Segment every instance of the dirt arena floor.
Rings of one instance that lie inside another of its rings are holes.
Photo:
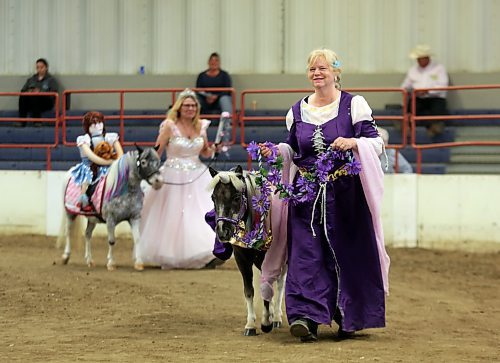
[[[84,263],[82,250],[75,251],[68,266],[61,265],[59,258],[61,251],[54,248],[54,238],[35,236],[2,236],[0,240],[0,361],[7,362],[238,362],[483,362],[500,361],[500,254],[479,254],[422,250],[392,249],[391,294],[387,301],[387,328],[361,332],[353,339],[341,341],[336,339],[336,329],[322,325],[319,334],[320,341],[313,344],[301,344],[289,334],[287,323],[282,329],[252,337],[242,337],[246,314],[240,277],[233,261],[215,270],[181,271],[163,271],[152,267],[138,273],[132,269],[130,240],[119,241],[116,250],[118,269],[110,273],[105,268],[106,245],[102,239],[96,239],[94,246],[95,268],[89,269]]]

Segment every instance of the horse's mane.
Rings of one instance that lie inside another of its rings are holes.
[[[214,177],[208,187],[208,190],[211,191],[220,183],[227,184],[231,183],[239,193],[246,187],[247,206],[248,216],[245,222],[246,228],[248,231],[252,228],[257,218],[254,209],[252,205],[252,196],[259,196],[260,194],[255,181],[255,175],[250,173],[246,171],[243,171],[243,180],[233,171],[221,171]]]
[[[244,183],[238,176],[234,171],[221,171],[216,175],[214,176],[207,188],[209,191],[213,191],[217,185],[217,184],[221,183],[226,184],[230,183],[240,192],[242,191],[245,185]]]
[[[111,165],[106,176],[106,182],[104,194],[104,200],[107,201],[122,195],[128,191],[129,167],[128,161],[130,152],[128,152],[120,157],[118,160]]]

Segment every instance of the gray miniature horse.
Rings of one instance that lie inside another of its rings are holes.
[[[113,247],[115,243],[115,229],[117,224],[122,221],[128,221],[131,227],[134,243],[134,268],[139,271],[144,269],[143,263],[138,253],[140,216],[143,204],[143,192],[140,186],[141,180],[145,180],[155,189],[159,189],[163,184],[163,180],[159,171],[160,165],[160,158],[154,148],[141,148],[136,146],[137,150],[128,152],[112,164],[105,178],[102,197],[102,208],[93,215],[87,215],[87,226],[85,232],[85,260],[89,267],[94,266],[91,250],[91,237],[97,223],[106,223],[108,235],[108,241],[107,270],[114,270],[116,266],[113,256]],[[62,260],[63,264],[67,264],[70,258],[71,246],[70,236],[74,234],[78,213],[70,212],[67,207],[61,230],[64,234],[66,242]],[[68,182],[72,174],[68,173]]]
[[[248,227],[253,225],[255,214],[252,207],[252,196],[258,193],[254,175],[242,171],[242,167],[238,165],[234,171],[222,172],[209,168],[213,179],[209,187],[213,189],[212,198],[215,209],[215,231],[220,243],[231,243],[237,265],[243,279],[245,297],[247,309],[247,321],[243,335],[250,336],[256,335],[256,316],[254,308],[253,265],[261,270],[266,254],[266,250],[259,250],[245,247],[244,243],[239,242],[236,237],[247,231]],[[277,281],[277,293],[272,301],[263,300],[264,308],[261,320],[261,330],[266,333],[270,332],[273,328],[279,328],[282,324],[282,306],[286,268]]]

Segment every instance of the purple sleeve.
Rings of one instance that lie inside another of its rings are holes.
[[[357,138],[363,137],[370,138],[374,138],[379,136],[376,127],[375,121],[373,120],[371,121],[360,121],[356,123],[353,125],[354,129],[354,137]]]
[[[231,257],[233,250],[231,243],[223,243],[219,241],[217,237],[216,237],[214,242],[213,255],[224,261],[229,259]],[[216,225],[215,220],[215,210],[213,209],[205,214],[205,219],[206,223],[214,230]]]

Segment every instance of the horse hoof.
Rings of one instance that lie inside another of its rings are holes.
[[[245,329],[244,334],[244,336],[257,336],[257,333],[255,328],[251,328],[253,329]]]
[[[145,265],[141,264],[136,263],[134,266],[134,269],[137,271],[142,271],[144,270],[144,266]]]
[[[272,323],[274,324],[272,325],[274,329],[275,328],[278,329],[282,327],[282,322],[277,321]]]
[[[87,264],[88,267],[90,268],[94,268],[95,266],[95,265],[94,261],[89,261]]]
[[[70,256],[68,255],[63,255],[62,258],[62,264],[66,265],[68,263]]]
[[[261,325],[261,329],[264,333],[268,333],[272,331],[273,327],[274,324],[269,324],[271,325]]]
[[[107,265],[107,270],[110,271],[114,271],[116,268],[116,266],[112,265]]]

